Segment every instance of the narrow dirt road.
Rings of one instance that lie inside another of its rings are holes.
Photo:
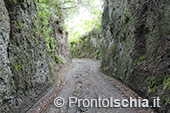
[[[68,98],[71,97],[75,97],[83,99],[97,99],[100,97],[103,99],[110,99],[108,98],[112,97],[115,99],[121,99],[119,100],[126,98],[129,91],[128,87],[123,89],[126,89],[126,92],[124,92],[117,87],[116,87],[114,79],[103,74],[99,71],[99,67],[100,65],[99,61],[97,61],[86,59],[74,59],[73,62],[76,65],[64,75],[65,80],[64,81],[64,85],[58,96],[64,98],[65,102],[65,103],[64,107],[58,108],[51,102],[51,103],[48,107],[43,113],[149,113],[154,112],[150,109],[134,108],[90,108],[78,107],[76,104],[69,108],[68,103]],[[120,82],[116,84],[120,85]],[[122,88],[126,86],[121,86]]]

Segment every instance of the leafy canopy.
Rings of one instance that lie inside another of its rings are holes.
[[[65,19],[65,27],[66,29],[69,33],[69,42],[78,41],[78,40],[81,36],[94,29],[100,29],[102,15],[103,9],[103,0],[79,0],[79,2],[80,4],[76,7],[68,10],[69,13]],[[74,0],[72,1],[76,1],[78,0]]]
[[[100,29],[102,13],[103,9],[103,0],[37,0],[37,2],[46,4],[50,8],[56,9],[57,10],[52,10],[50,11],[55,11],[55,13],[58,13],[58,17],[62,16],[63,17],[65,22],[64,26],[67,31],[68,31],[69,35],[69,42],[76,41],[76,39],[80,38],[81,36],[95,28],[96,29]]]

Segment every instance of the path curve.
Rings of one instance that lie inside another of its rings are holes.
[[[77,105],[73,105],[73,106],[69,108],[68,105],[68,98],[71,97],[75,97],[83,99],[97,99],[100,97],[103,99],[110,99],[108,98],[112,97],[115,99],[123,99],[129,96],[129,95],[136,96],[137,96],[135,93],[125,86],[113,78],[105,75],[99,71],[100,63],[99,61],[88,59],[74,59],[73,62],[76,66],[74,67],[67,72],[64,76],[65,80],[64,81],[64,85],[58,96],[64,98],[65,102],[65,105],[61,108],[57,108],[51,101],[51,103],[46,110],[47,111],[43,111],[43,113],[150,113],[154,112],[151,109],[137,108],[91,108],[77,107]]]

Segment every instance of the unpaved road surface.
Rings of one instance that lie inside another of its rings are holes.
[[[70,69],[64,76],[65,80],[64,81],[64,85],[58,96],[64,98],[65,102],[64,106],[60,108],[57,108],[51,101],[51,103],[46,110],[41,113],[150,113],[154,112],[150,109],[134,108],[93,108],[95,107],[90,108],[78,107],[76,104],[69,108],[68,103],[68,98],[71,97],[75,97],[83,99],[97,99],[100,97],[103,99],[110,99],[108,98],[112,97],[115,99],[121,99],[119,100],[126,98],[129,92],[128,88],[125,88],[127,92],[124,92],[118,88],[115,84],[114,79],[103,74],[99,71],[100,62],[88,59],[74,59],[73,62],[76,65]],[[116,83],[119,85],[121,84]],[[123,85],[122,88],[124,87]]]
[[[153,109],[147,108],[125,108],[121,107],[117,108],[113,107],[109,107],[105,108],[101,107],[89,107],[83,107],[82,105],[78,106],[78,103],[74,104],[73,103],[71,107],[69,107],[69,98],[71,97],[75,97],[78,99],[99,99],[99,97],[102,99],[108,99],[112,97],[114,99],[129,99],[129,97],[138,98],[139,96],[133,91],[124,85],[120,82],[116,80],[112,77],[110,77],[100,72],[99,68],[100,66],[100,62],[95,60],[87,59],[75,59],[74,58],[73,63],[70,67],[63,69],[59,75],[60,75],[64,78],[61,82],[57,81],[49,91],[31,108],[30,109],[27,113],[154,113]],[[54,99],[57,97],[61,97],[65,100],[64,105],[63,107],[59,108],[57,108],[54,104]]]

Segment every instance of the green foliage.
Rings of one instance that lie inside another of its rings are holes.
[[[34,36],[32,33],[32,37],[36,42],[37,44],[38,42],[38,41]]]
[[[125,10],[120,14],[117,16],[122,16],[123,21],[127,23],[128,21],[132,19],[132,15],[129,10],[125,8]]]
[[[164,89],[159,95],[160,98],[162,103],[163,103],[163,106],[165,106],[169,104],[170,104],[170,94],[169,90],[165,91]]]
[[[102,58],[100,50],[97,50],[93,55],[94,58],[97,59],[101,60],[101,56]]]
[[[165,105],[170,104],[170,98],[166,98],[166,100]]]
[[[41,29],[42,32],[45,39],[46,45],[48,51],[51,55],[49,56],[53,57],[54,56],[56,64],[57,63],[62,63],[63,61],[58,55],[56,51],[55,52],[56,45],[54,43],[54,37],[50,37],[53,35],[51,34],[54,34],[52,29],[49,24],[54,22],[55,21],[57,20],[52,20],[51,17],[53,15],[57,16],[56,19],[62,18],[57,15],[61,16],[61,12],[60,10],[56,10],[56,9],[58,5],[57,3],[56,5],[56,1],[50,0],[39,0],[39,1],[37,0],[37,6],[38,4],[37,10],[40,17]],[[38,25],[37,21],[38,21],[36,17],[34,20],[36,24],[37,31],[35,32],[39,33],[40,31],[38,29]]]
[[[115,73],[112,73],[112,76],[116,76]]]
[[[73,58],[79,58],[80,57],[79,52],[79,51],[81,47],[79,46],[73,46],[72,49],[70,45],[70,51]]]
[[[36,0],[40,3],[43,3],[47,5],[50,5],[48,4],[52,1],[50,0]]]
[[[156,84],[155,86],[156,81],[156,77],[150,77],[147,79],[147,83],[146,84],[148,88],[148,95],[154,92],[155,92]]]
[[[38,40],[34,37],[37,36],[37,35],[42,38],[43,37],[45,38],[46,48],[49,54],[49,68],[52,74],[53,72],[53,75],[56,70],[54,70],[54,65],[55,67],[56,63],[62,63],[63,61],[58,55],[56,49],[55,51],[56,46],[54,42],[54,37],[52,37],[53,31],[51,27],[50,23],[52,23],[57,20],[52,20],[51,18],[52,14],[54,16],[57,16],[58,11],[60,13],[62,13],[58,10],[54,10],[54,7],[56,7],[53,1],[54,0],[36,0],[36,4],[38,13],[39,16],[35,15],[33,18],[35,29],[33,29],[31,34],[30,34],[33,39],[38,43]],[[53,84],[54,84],[53,78],[51,75],[50,79],[50,83]],[[22,68],[18,65],[16,65],[14,66],[18,69]],[[59,18],[58,16],[57,19]],[[56,11],[56,15],[55,14]]]
[[[158,86],[163,85],[163,90],[168,90],[170,89],[170,77],[166,77],[165,75],[160,76],[162,77],[158,77],[152,76],[153,77],[148,77],[146,84],[148,88],[148,95],[155,92],[155,91]],[[165,91],[161,92],[163,93]]]
[[[137,59],[135,60],[134,65],[136,65],[136,64],[141,62],[146,61],[147,57],[146,55],[143,55],[141,56]]]
[[[39,22],[36,15],[34,15],[33,20],[34,20],[34,24],[36,28],[35,31],[36,34],[40,34]]]
[[[35,29],[32,30],[32,32],[31,37],[36,41],[34,42],[38,43],[38,41],[35,37],[34,35],[38,35],[41,36],[40,27],[39,26],[39,22],[36,15],[34,15],[33,19],[34,21]]]
[[[107,66],[103,67],[103,71],[107,71],[109,68],[109,66],[105,67]]]
[[[49,19],[50,15],[52,15],[51,11],[56,17],[57,15],[57,19],[61,19],[62,15],[64,17],[65,21],[66,24],[64,26],[69,33],[68,37],[70,42],[74,41],[81,36],[87,32],[93,29],[93,28],[100,29],[102,14],[102,9],[99,9],[99,6],[100,8],[103,1],[103,0],[64,0],[36,0],[36,2],[38,6],[38,13],[39,13],[42,26],[47,26]],[[83,8],[90,13],[89,17],[90,18],[84,19],[84,12],[78,12],[83,9]],[[76,21],[76,24],[72,25],[70,25],[70,23],[72,24],[74,20],[75,22],[76,17],[80,18],[81,17],[83,19],[79,22]],[[82,13],[82,16],[79,17],[78,16]]]
[[[139,23],[139,19],[138,21],[137,17],[134,17],[135,21],[135,28],[137,28]]]
[[[15,26],[17,29],[21,29],[22,27],[22,23],[21,25],[20,21],[16,20],[17,21],[14,21]]]
[[[15,70],[19,71],[23,69],[23,67],[18,63],[20,62],[17,62],[12,65],[15,67]]]
[[[167,105],[170,104],[170,77],[165,75],[163,75],[160,77],[153,76],[149,77],[148,78],[146,82],[147,87],[148,91],[148,95],[152,93],[154,93],[158,95],[159,95],[159,96],[161,100],[162,105],[163,105],[162,107]],[[158,89],[160,90],[155,90]]]
[[[140,57],[139,58],[137,61],[138,62],[142,62],[146,60],[147,56],[145,55],[144,55]]]
[[[60,76],[59,80],[62,81],[62,78]]]
[[[54,47],[53,43],[53,39],[51,39],[50,35],[52,31],[49,27],[48,29],[49,17],[51,13],[50,14],[48,10],[49,6],[43,3],[46,2],[44,0],[40,2],[42,3],[38,5],[40,6],[37,8],[39,16],[40,16],[40,20],[42,28],[41,26],[41,28],[44,35],[45,41],[46,41],[46,45],[50,53],[52,51]]]
[[[63,63],[63,59],[62,61],[61,57],[57,56],[59,55],[57,54],[56,53],[55,58],[56,63]]]
[[[73,31],[69,33],[69,42],[78,41],[77,39],[82,36],[86,34],[86,33],[91,31],[94,29],[92,28],[99,29],[100,29],[101,21],[101,19],[99,18],[95,18],[92,20],[85,20],[83,21],[82,19],[82,22],[78,24],[71,28],[66,27],[68,31]],[[78,30],[78,26],[80,28],[81,25],[81,29],[79,29]]]
[[[62,80],[62,78],[57,76],[57,80],[58,78],[61,82]]]
[[[112,52],[113,51],[115,50],[115,46],[113,44],[111,47]]]
[[[123,77],[121,75],[120,79],[123,81]]]
[[[84,1],[82,0],[80,4],[81,7],[77,7],[79,8],[75,10],[70,9],[67,11],[71,13],[68,14],[68,18],[65,21],[66,24],[65,25],[66,30],[69,32],[69,42],[74,42],[75,40],[78,41],[77,39],[94,29],[96,29],[100,30],[101,23],[102,17],[102,13],[103,11],[101,7],[100,9],[102,2],[102,0],[84,0]],[[99,4],[100,3],[100,6]],[[82,12],[79,12],[80,11]]]
[[[80,38],[78,42],[70,42],[69,47],[70,47],[70,51],[73,58],[92,58],[100,60],[101,58],[101,53],[99,47],[94,47],[92,43],[90,42],[90,38],[95,37],[98,35],[98,31],[97,33],[94,29],[94,31],[90,32],[84,36],[81,37],[83,38]]]
[[[166,89],[170,90],[170,77],[166,77],[163,82],[163,87],[164,85],[163,89],[166,90]]]
[[[51,76],[50,80],[51,84],[53,84],[53,80]]]

